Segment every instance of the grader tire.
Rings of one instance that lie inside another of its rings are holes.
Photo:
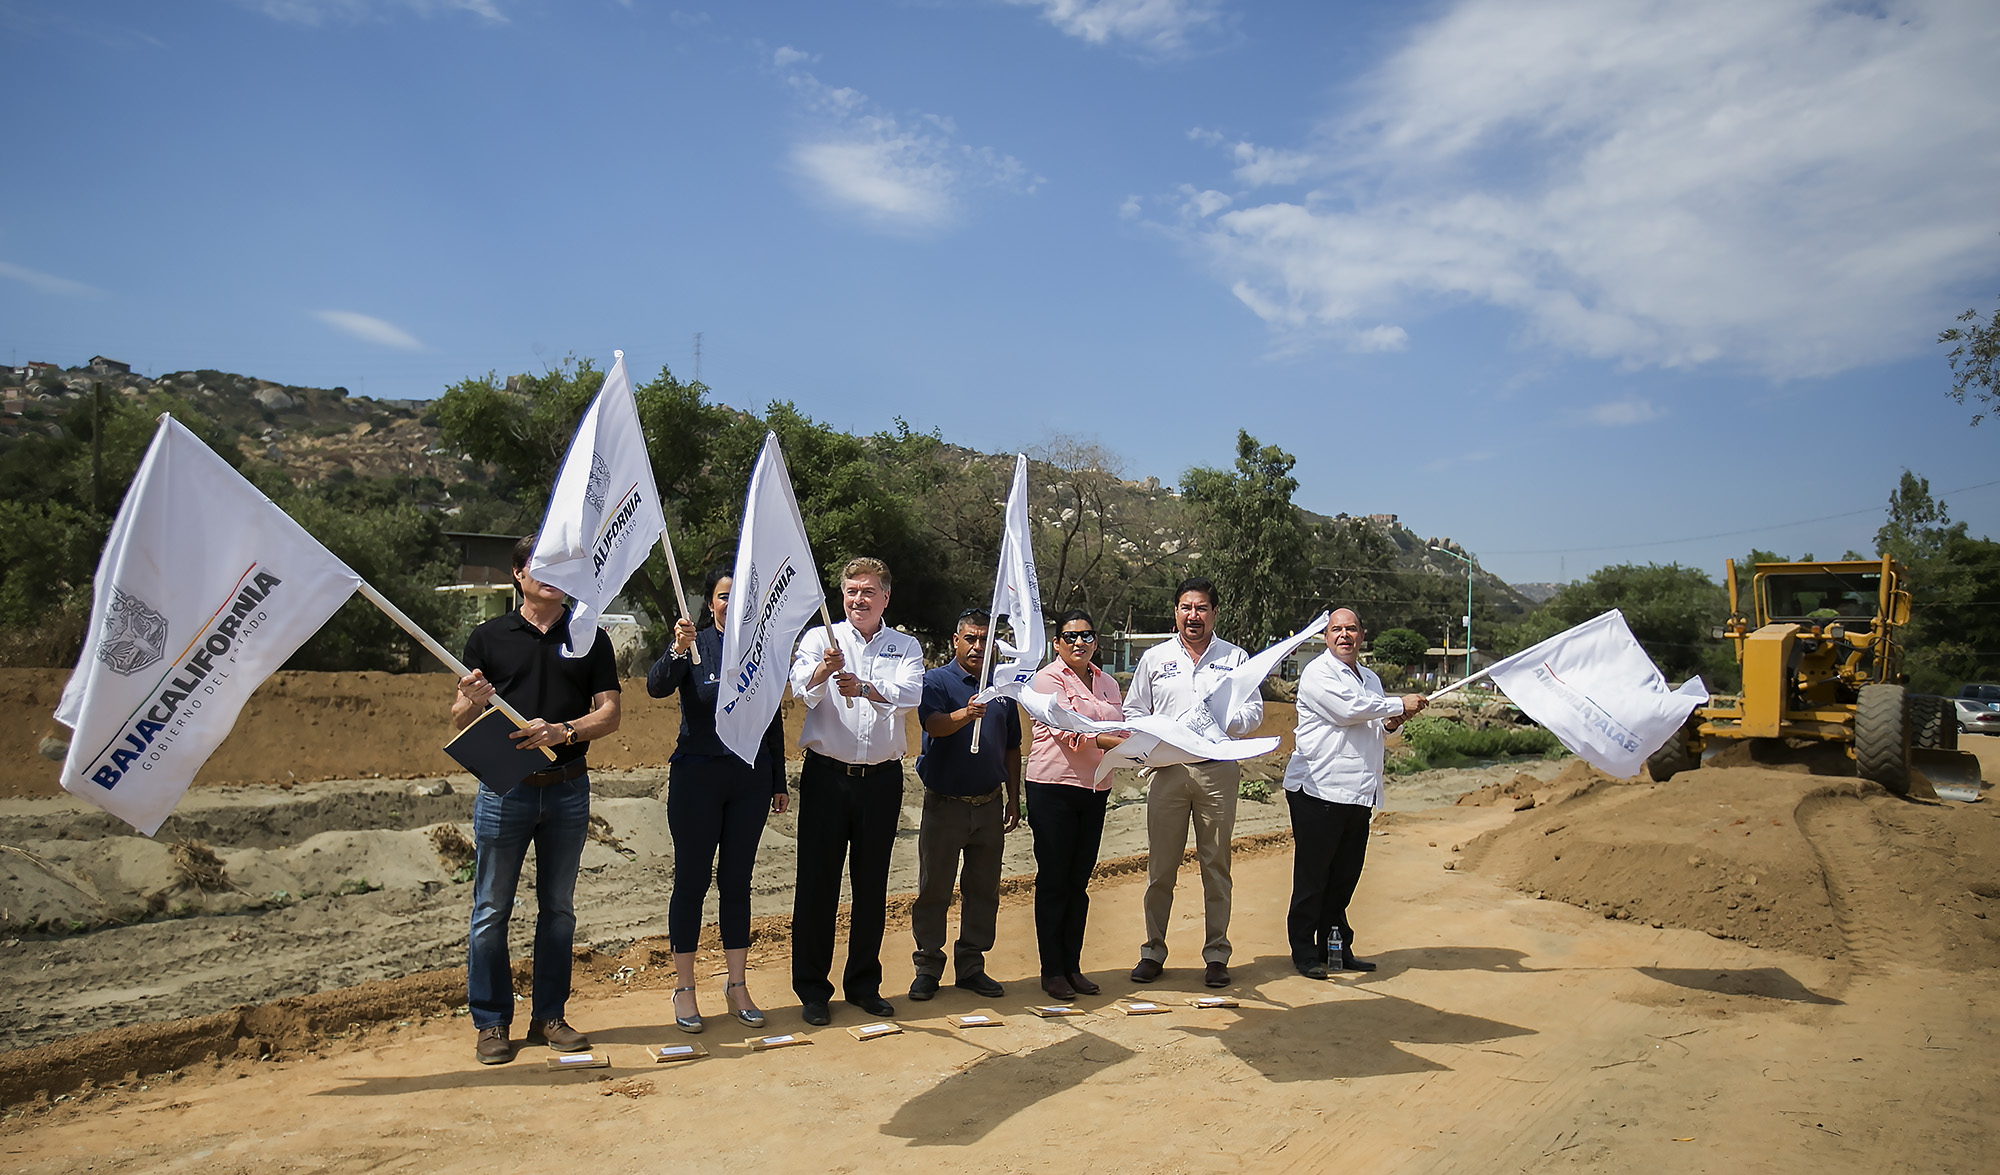
[[[1909,699],[1913,746],[1920,749],[1951,751],[1958,749],[1958,727],[1956,709],[1951,699],[1932,695],[1912,695]]]
[[[1860,693],[1855,725],[1855,745],[1857,772],[1863,778],[1879,784],[1896,795],[1908,795],[1910,788],[1912,726],[1910,701],[1903,686],[1876,684],[1863,687]]]
[[[1646,772],[1654,782],[1663,783],[1671,779],[1675,774],[1697,768],[1699,763],[1689,749],[1688,731],[1685,727],[1677,730],[1646,761]]]

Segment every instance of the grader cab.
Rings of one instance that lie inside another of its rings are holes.
[[[1745,602],[1733,562],[1726,575],[1731,614],[1721,634],[1733,642],[1743,676],[1743,693],[1737,697],[1716,697],[1648,761],[1648,772],[1657,782],[1699,765],[1702,750],[1715,739],[1749,740],[1754,744],[1799,746],[1803,740],[1840,744],[1854,761],[1856,773],[1898,794],[1909,794],[1914,770],[1935,783],[1980,781],[1976,757],[1957,751],[1957,719],[1950,699],[1910,694],[1904,685],[1902,631],[1909,621],[1911,602],[1906,568],[1886,556],[1880,560],[1756,564]]]

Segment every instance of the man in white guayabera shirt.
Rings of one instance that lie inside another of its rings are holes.
[[[1376,965],[1352,955],[1353,931],[1346,912],[1362,871],[1373,810],[1381,805],[1385,735],[1427,705],[1424,695],[1386,696],[1379,676],[1358,661],[1364,634],[1357,614],[1349,608],[1332,612],[1325,633],[1327,651],[1307,665],[1298,681],[1295,750],[1283,777],[1295,840],[1294,882],[1287,927],[1293,964],[1306,977],[1326,979],[1330,969],[1373,971]],[[1329,950],[1329,931],[1339,933],[1338,952]]]
[[[890,595],[890,574],[880,560],[856,557],[840,574],[845,621],[806,631],[793,658],[789,684],[807,708],[801,739],[806,758],[800,775],[796,881],[791,943],[793,983],[808,1024],[827,1025],[834,988],[830,978],[843,864],[851,884],[849,949],[842,980],[846,1001],[874,1018],[892,1017],[895,1008],[881,997],[880,948],[885,925],[887,877],[901,809],[906,716],[922,699],[923,652],[917,639],[882,622]]]
[[[1232,892],[1230,852],[1241,772],[1238,762],[1209,760],[1151,768],[1147,802],[1148,878],[1143,903],[1147,935],[1131,979],[1145,984],[1162,975],[1176,879],[1192,824],[1204,895],[1204,983],[1211,988],[1228,986],[1231,946],[1228,937]],[[1175,595],[1175,639],[1150,648],[1138,662],[1123,708],[1128,718],[1154,714],[1190,723],[1198,731],[1214,723],[1206,714],[1207,697],[1231,670],[1249,658],[1243,649],[1214,635],[1214,623],[1220,600],[1215,584],[1204,578],[1190,578],[1178,585]],[[1248,734],[1263,722],[1262,700],[1254,693],[1230,714],[1217,716],[1228,735]]]

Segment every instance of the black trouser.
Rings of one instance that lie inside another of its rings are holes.
[[[1295,848],[1293,893],[1288,916],[1288,935],[1292,957],[1297,964],[1325,959],[1328,929],[1338,927],[1344,944],[1351,950],[1355,934],[1347,919],[1347,909],[1363,869],[1372,810],[1370,806],[1328,802],[1297,791],[1287,791]]]
[[[770,774],[754,774],[751,767],[732,755],[671,762],[666,811],[674,846],[674,877],[668,912],[669,940],[675,953],[693,953],[697,947],[704,905],[713,875],[719,884],[720,939],[727,950],[750,946],[750,889],[755,857],[772,798]]]
[[[851,903],[848,957],[843,976],[843,989],[848,1000],[879,996],[882,974],[880,949],[884,931],[887,878],[901,807],[903,775],[901,760],[883,763],[864,776],[847,775],[847,765],[809,751],[801,773],[797,835],[797,877],[791,935],[793,989],[803,1003],[828,1003],[835,991],[830,981],[843,861],[848,867]]]
[[[1097,859],[1109,793],[1066,784],[1047,784],[1030,781],[1026,784],[1027,818],[1032,830],[1037,869],[1035,885],[1035,917],[1042,977],[1055,977],[1081,973],[1080,959],[1089,908],[1087,886]]]

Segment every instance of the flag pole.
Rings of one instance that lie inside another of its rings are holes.
[[[1429,695],[1426,701],[1433,701],[1447,694],[1463,688],[1476,681],[1489,677],[1493,668],[1489,667],[1463,678]]]
[[[669,570],[670,578],[682,616],[694,622],[687,603],[681,578],[678,571],[677,562],[668,531],[663,527],[660,539]],[[698,643],[690,646],[690,654],[693,664],[697,665],[701,664]]]
[[[358,590],[362,596],[381,610],[393,621],[423,645],[461,678],[470,675],[472,671],[419,626],[400,609],[365,580],[360,580]],[[529,720],[496,693],[490,700],[492,705],[499,709],[520,726],[526,726]]]
[[[981,658],[979,678],[975,695],[987,687],[991,666],[993,649],[996,642],[995,617],[989,615],[988,624],[988,635]],[[978,754],[980,747],[980,733],[983,723],[976,717],[973,721],[973,728],[971,740],[971,753]]]
[[[820,613],[827,630],[829,642],[837,646],[837,637],[827,606],[823,596],[820,606]],[[854,705],[853,697],[842,695],[845,705],[851,710]]]

